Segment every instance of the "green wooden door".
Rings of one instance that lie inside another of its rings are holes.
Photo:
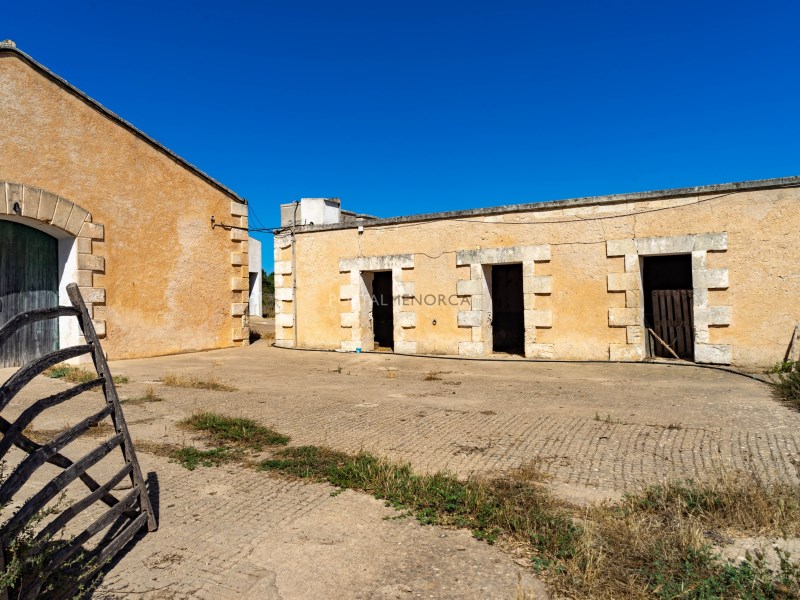
[[[56,239],[38,230],[15,222],[0,220],[0,326],[19,313],[37,308],[58,306],[58,243]],[[20,366],[48,352],[58,349],[58,320],[50,319],[23,327],[0,348],[0,367]]]

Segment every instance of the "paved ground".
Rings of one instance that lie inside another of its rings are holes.
[[[450,469],[462,475],[497,473],[533,460],[552,473],[555,491],[578,500],[605,496],[664,478],[701,476],[723,467],[744,469],[774,480],[797,481],[800,461],[800,415],[775,401],[766,385],[740,376],[711,369],[665,365],[631,365],[448,360],[375,354],[346,354],[279,350],[259,342],[247,348],[114,363],[111,369],[132,379],[119,389],[122,396],[139,396],[151,385],[165,401],[124,407],[135,441],[193,443],[174,423],[199,409],[254,418],[292,436],[292,444],[321,444],[344,450],[365,449],[407,461],[424,470]],[[374,500],[351,492],[331,497],[331,487],[291,482],[241,468],[186,470],[162,458],[142,453],[143,469],[157,473],[162,528],[133,547],[106,578],[102,593],[109,597],[293,598],[331,596],[347,598],[443,597],[512,598],[521,569],[506,555],[461,533],[420,526],[408,520],[385,520],[393,512]],[[196,391],[164,387],[157,382],[167,372],[216,377],[240,388],[238,392]],[[35,423],[36,429],[55,429],[78,420],[73,408],[56,409]],[[61,382],[39,378],[9,410],[19,410],[26,399],[66,387]],[[523,586],[535,589],[536,583],[528,577]],[[0,369],[0,380],[11,373]]]

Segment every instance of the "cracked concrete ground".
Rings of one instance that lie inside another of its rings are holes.
[[[663,364],[555,363],[451,360],[376,354],[347,354],[280,350],[259,342],[246,348],[111,363],[112,372],[129,376],[131,383],[119,387],[122,398],[139,396],[151,385],[164,401],[124,406],[134,440],[161,443],[193,444],[192,437],[174,424],[199,409],[253,418],[291,436],[293,444],[317,444],[348,451],[363,449],[408,462],[425,471],[448,469],[462,476],[499,473],[534,460],[553,475],[553,490],[578,502],[608,496],[667,478],[699,477],[727,467],[755,472],[770,480],[797,481],[800,451],[800,414],[775,401],[766,385],[737,375],[710,369]],[[196,598],[293,598],[316,597],[367,598],[514,598],[519,582],[536,597],[544,595],[540,585],[504,553],[461,532],[421,526],[408,519],[387,519],[397,513],[370,497],[349,492],[333,496],[331,486],[290,481],[239,467],[202,468],[191,472],[160,457],[140,451],[143,470],[157,475],[161,529],[134,545],[105,578],[97,597]],[[239,388],[236,393],[169,388],[157,382],[167,372],[218,378]],[[38,377],[8,409],[13,413],[32,399],[67,387],[63,382]],[[35,424],[35,429],[57,429],[85,414],[66,404],[43,415]],[[1,370],[3,380],[12,370]]]

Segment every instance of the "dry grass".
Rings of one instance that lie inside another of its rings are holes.
[[[44,370],[43,374],[47,377],[61,379],[71,383],[86,383],[98,378],[96,372],[62,363]],[[129,383],[129,377],[122,375],[114,375],[113,382],[118,385]]]
[[[443,373],[442,371],[438,371],[432,370],[433,371],[429,371],[423,379],[425,381],[440,381],[442,378],[439,376]]]
[[[615,504],[606,503],[581,509],[556,500],[540,483],[547,477],[533,465],[500,478],[459,480],[451,474],[417,475],[408,465],[396,464],[365,453],[350,455],[315,446],[284,449],[259,465],[261,469],[328,482],[339,487],[365,491],[415,516],[421,523],[470,528],[475,536],[491,543],[498,541],[530,558],[531,566],[549,583],[555,596],[592,599],[633,598],[760,598],[800,599],[800,566],[784,555],[776,572],[757,557],[738,565],[726,564],[713,553],[712,542],[721,532],[737,532],[752,535],[798,535],[800,528],[800,486],[766,484],[743,474],[728,474],[708,483],[686,482],[648,488]]]
[[[164,401],[164,399],[156,394],[153,386],[148,386],[142,396],[132,397],[119,400],[121,404],[137,405],[147,403]]]
[[[172,373],[168,373],[163,376],[161,380],[163,384],[172,387],[232,392],[237,391],[236,387],[227,384],[221,381],[217,377],[204,378],[196,376]]]
[[[398,371],[394,370],[390,370],[386,372],[387,376],[387,378],[392,379],[396,379],[398,375]]]

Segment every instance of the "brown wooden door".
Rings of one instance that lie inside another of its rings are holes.
[[[56,239],[40,231],[16,222],[0,220],[0,327],[17,314],[36,308],[53,307],[58,305],[58,243]],[[0,349],[0,367],[13,367],[20,366],[48,352],[58,349],[58,319],[48,319],[24,327],[13,335]]]
[[[671,347],[680,358],[690,361],[694,359],[693,295],[693,290],[653,290],[652,295],[654,326],[655,333]],[[668,358],[674,358],[669,352],[658,340],[651,339],[651,351],[656,356]]]

